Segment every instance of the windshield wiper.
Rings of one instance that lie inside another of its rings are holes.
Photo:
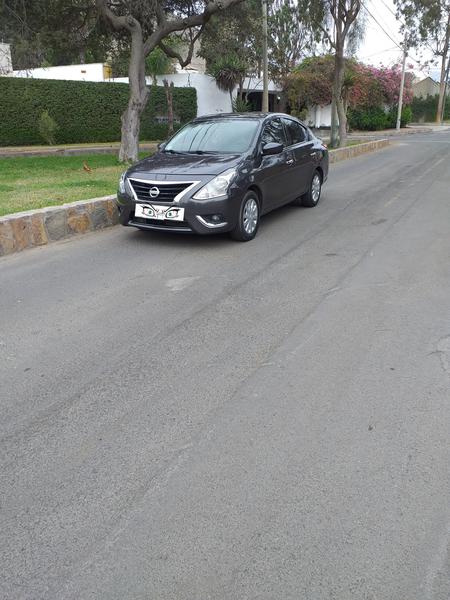
[[[186,152],[176,151],[172,149],[164,149],[163,151],[164,153],[179,154],[186,154]]]
[[[206,154],[220,154],[220,152],[216,151],[198,150],[193,150],[186,152],[189,154],[205,155]]]

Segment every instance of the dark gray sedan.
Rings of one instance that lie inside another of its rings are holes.
[[[249,241],[256,235],[261,215],[288,203],[311,207],[316,206],[320,198],[322,185],[328,176],[328,152],[325,145],[299,120],[284,114],[243,113],[239,114],[221,114],[197,118],[182,128],[166,143],[161,144],[157,153],[131,167],[121,176],[118,194],[118,205],[121,224],[143,229],[206,234],[229,232],[235,240]]]

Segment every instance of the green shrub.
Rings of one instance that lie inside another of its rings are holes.
[[[348,109],[348,124],[351,129],[366,130],[372,131],[384,129],[389,127],[389,115],[380,107],[371,107],[363,109]]]
[[[393,107],[388,113],[382,107],[371,107],[362,109],[348,109],[348,121],[351,129],[357,129],[361,130],[374,131],[396,127],[397,113],[397,107]],[[405,127],[412,119],[412,113],[410,105],[402,108],[401,123],[401,127]]]
[[[245,99],[239,96],[236,96],[233,100],[232,106],[233,110],[233,112],[238,113],[250,112],[251,108],[250,103]]]
[[[401,127],[404,127],[412,121],[412,109],[410,105],[406,105],[408,106],[403,107],[401,115]]]
[[[405,127],[409,123],[412,121],[412,112],[411,108],[408,104],[407,106],[402,107],[401,120],[401,127]],[[389,122],[388,127],[391,128],[396,128],[398,108],[397,106],[391,109],[388,114],[389,118]]]
[[[55,144],[55,134],[58,128],[58,126],[54,119],[52,118],[47,110],[46,110],[41,113],[39,118],[38,125],[38,129],[40,134],[42,138],[47,144],[51,145]]]
[[[44,80],[22,78],[0,77],[0,145],[22,145],[43,143],[38,125],[42,112],[47,110],[58,125],[55,135],[56,143],[108,142],[120,140],[121,121],[120,117],[127,104],[129,85],[123,83]],[[167,117],[166,97],[163,88],[152,86],[149,101],[141,119],[141,139],[164,139],[167,135],[167,123],[157,121],[156,116]],[[175,128],[179,127],[196,116],[197,110],[196,90],[192,88],[176,88],[173,91],[174,114],[176,119]]]
[[[300,110],[293,109],[291,110],[291,114],[296,117],[302,121],[306,121],[308,114],[309,111],[307,107],[305,107]]]
[[[439,95],[430,96],[430,95],[425,98],[414,97],[411,105],[412,113],[412,120],[415,122],[435,122]],[[450,97],[447,96],[445,105],[444,120],[450,120]]]

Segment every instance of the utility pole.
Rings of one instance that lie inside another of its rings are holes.
[[[268,83],[268,25],[267,4],[267,0],[262,0],[262,14],[263,36],[263,85],[262,108],[262,112],[269,112]]]
[[[403,100],[404,85],[405,79],[405,74],[407,54],[407,42],[405,37],[403,55],[402,72],[401,79],[399,95],[398,110],[396,126],[396,130],[399,131],[401,126],[401,119]]]
[[[447,64],[445,77],[444,96],[443,95],[442,110],[440,116],[440,123],[442,126],[444,119],[445,113],[446,103],[448,92],[449,77],[450,71],[450,54],[447,59]]]
[[[446,57],[448,61],[450,57],[448,57],[450,44],[450,11],[449,11],[447,24],[444,44],[442,50],[442,58],[438,104],[436,116],[436,124],[442,124],[443,116],[443,108],[445,97],[445,91],[447,78],[446,67]]]

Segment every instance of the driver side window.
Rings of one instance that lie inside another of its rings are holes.
[[[263,146],[268,143],[275,143],[282,144],[284,148],[286,145],[286,140],[282,123],[280,118],[275,118],[265,125],[263,131],[261,140]]]

